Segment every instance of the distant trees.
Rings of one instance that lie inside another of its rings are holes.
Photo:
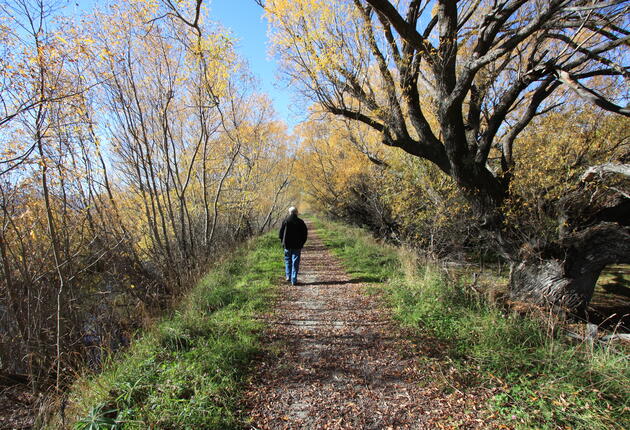
[[[546,234],[547,225],[540,226],[539,235],[525,238],[511,214],[526,212],[528,203],[518,192],[518,158],[524,130],[537,118],[542,118],[562,106],[566,113],[588,102],[625,117],[630,115],[622,100],[628,74],[627,57],[629,3],[620,1],[554,0],[459,1],[452,0],[391,2],[379,0],[358,0],[333,2],[271,0],[264,3],[277,52],[288,78],[322,109],[378,133],[382,144],[430,162],[455,181],[497,250],[514,265],[510,285],[512,297],[572,308],[584,307],[589,301],[600,270],[608,264],[630,261],[630,242],[627,176],[611,173],[588,176],[589,182],[579,179],[587,166],[579,163],[562,198],[541,208],[547,222],[553,222],[554,237]],[[604,156],[581,158],[598,164],[604,157],[621,164],[628,159],[614,142],[608,142]],[[627,120],[621,120],[621,130],[627,130]],[[561,138],[550,122],[545,124]]]
[[[274,223],[286,202],[291,161],[288,152],[289,139],[266,97],[256,92],[256,83],[235,52],[227,31],[210,23],[203,10],[177,3],[182,14],[198,13],[194,29],[175,15],[171,5],[140,1],[110,4],[97,12],[66,18],[52,3],[39,0],[0,2],[0,37],[2,41],[0,110],[0,365],[4,371],[28,374],[35,390],[52,382],[57,385],[89,356],[96,366],[101,353],[125,343],[148,309],[162,308],[211,262],[236,243]]]

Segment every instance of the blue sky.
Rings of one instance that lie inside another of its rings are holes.
[[[294,126],[306,116],[304,108],[301,112],[292,107],[292,93],[279,79],[276,62],[268,54],[267,23],[262,17],[262,8],[256,4],[255,0],[205,0],[204,5],[210,9],[210,18],[230,30],[236,41],[237,51],[249,64],[251,70],[259,81],[261,91],[269,95],[279,118],[287,123],[290,133]],[[68,0],[67,6],[69,13],[88,12],[101,2],[97,0]]]

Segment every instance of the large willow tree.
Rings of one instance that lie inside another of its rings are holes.
[[[627,117],[630,113],[619,100],[623,83],[629,76],[627,62],[629,2],[622,1],[566,0],[404,0],[396,2],[381,0],[268,0],[264,5],[270,23],[274,44],[289,80],[326,111],[364,125],[381,134],[382,143],[433,163],[453,179],[475,211],[497,250],[514,264],[510,285],[512,297],[574,308],[582,307],[589,302],[600,271],[608,264],[630,262],[628,167],[622,159],[612,164],[594,166],[558,201],[544,209],[555,225],[556,237],[527,243],[506,215],[511,207],[522,205],[524,201],[512,192],[519,135],[537,115],[544,115],[565,103],[589,103]]]

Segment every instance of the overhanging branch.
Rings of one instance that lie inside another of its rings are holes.
[[[566,85],[572,90],[581,98],[594,104],[605,110],[620,114],[625,116],[630,117],[630,107],[621,107],[608,100],[601,95],[580,83],[568,72],[561,70],[557,70],[557,79]]]

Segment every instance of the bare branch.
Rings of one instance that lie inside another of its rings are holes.
[[[588,88],[580,83],[568,72],[561,70],[557,70],[557,75],[559,80],[575,92],[579,97],[592,103],[600,107],[600,108],[626,116],[630,116],[630,107],[622,107],[615,104],[605,98],[593,90]]]
[[[594,166],[589,167],[580,178],[580,182],[589,182],[593,180],[596,176],[601,176],[604,174],[609,173],[618,174],[626,177],[630,177],[630,164],[605,163],[600,165]]]
[[[402,38],[412,45],[416,50],[420,52],[429,64],[434,67],[436,64],[432,54],[435,50],[435,49],[429,40],[421,35],[416,31],[415,26],[412,27],[406,20],[402,18],[394,6],[388,0],[366,0],[369,4],[386,17]]]

